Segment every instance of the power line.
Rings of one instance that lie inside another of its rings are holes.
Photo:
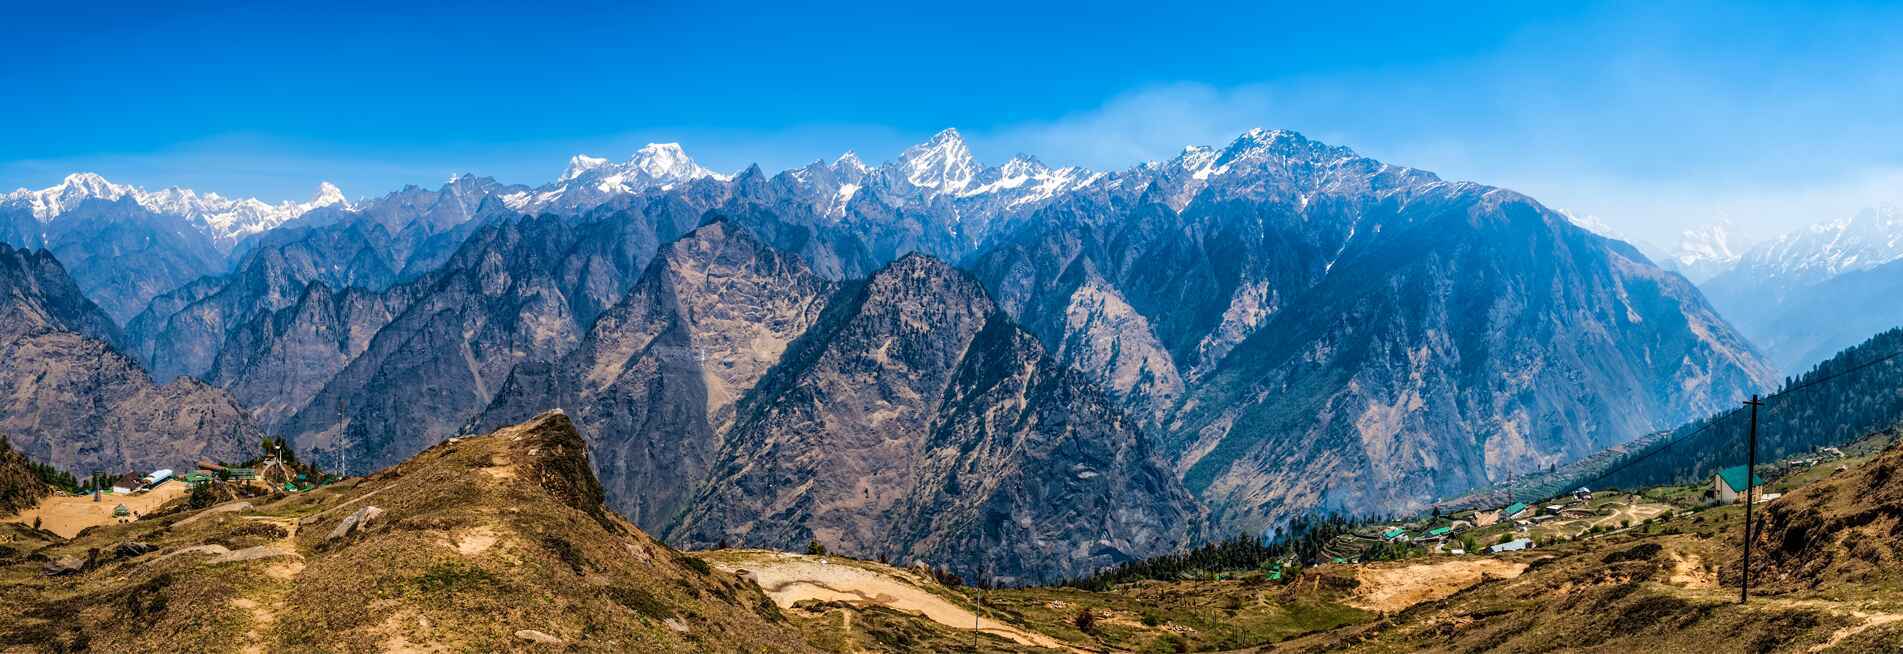
[[[1673,438],[1652,450],[1627,459],[1593,477],[1576,482],[1567,482],[1561,485],[1577,484],[1584,486],[1589,486],[1629,467],[1659,454],[1682,442],[1716,427],[1724,421],[1740,417],[1745,411],[1735,409],[1713,417],[1704,426],[1680,436]],[[1898,350],[1823,376],[1783,389],[1776,394],[1763,400],[1763,406],[1771,406],[1795,392],[1808,389],[1839,380],[1849,375],[1903,356],[1903,350]]]
[[[1811,380],[1783,390],[1773,396],[1766,398],[1767,401],[1775,401],[1783,399],[1786,395],[1800,390],[1804,390],[1842,377],[1903,355],[1903,350],[1899,350],[1823,377]]]
[[[1637,463],[1646,460],[1663,452],[1680,443],[1714,428],[1726,420],[1735,417],[1735,413],[1728,413],[1713,417],[1704,426],[1680,436],[1673,438],[1652,450],[1626,459],[1593,477],[1575,482],[1568,482],[1562,485],[1571,485],[1576,483],[1582,486],[1589,486]]]

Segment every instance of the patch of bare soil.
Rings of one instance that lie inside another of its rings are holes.
[[[1466,558],[1431,563],[1399,566],[1371,566],[1360,569],[1357,575],[1360,583],[1356,597],[1348,604],[1370,611],[1395,612],[1422,602],[1442,599],[1481,581],[1484,577],[1515,578],[1528,567],[1523,563],[1491,558]]]
[[[72,538],[85,528],[112,524],[118,519],[112,514],[117,506],[124,505],[135,517],[152,513],[168,502],[185,496],[189,491],[185,484],[173,481],[165,483],[147,492],[127,495],[102,495],[99,502],[94,502],[91,495],[79,496],[56,494],[43,498],[37,506],[5,520],[31,525],[37,517],[41,522],[42,528],[66,538]]]
[[[789,608],[802,600],[841,601],[858,605],[877,605],[922,615],[942,625],[960,629],[973,629],[1007,638],[1020,644],[1074,652],[1073,647],[1051,637],[977,615],[967,609],[898,577],[843,563],[824,563],[823,558],[771,552],[750,553],[744,558],[727,557],[714,562],[716,566],[732,571],[745,570],[780,607]]]

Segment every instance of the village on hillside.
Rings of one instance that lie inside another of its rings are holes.
[[[1691,516],[1713,508],[1741,503],[1746,495],[1746,467],[1741,465],[1716,471],[1699,484],[1653,487],[1636,492],[1578,487],[1565,493],[1485,508],[1470,508],[1445,512],[1437,506],[1431,514],[1407,519],[1366,522],[1323,545],[1326,562],[1357,563],[1432,555],[1498,554],[1616,533],[1676,516]],[[1847,447],[1856,454],[1847,454],[1843,448],[1825,447],[1814,453],[1759,466],[1758,473],[1750,476],[1758,505],[1778,500],[1784,492],[1819,478],[1840,473],[1867,460],[1890,442],[1886,439],[1873,437]]]
[[[264,454],[232,466],[210,461],[198,461],[194,470],[181,474],[172,469],[158,469],[145,474],[130,472],[114,475],[96,474],[82,481],[51,483],[54,491],[36,505],[0,521],[23,523],[70,539],[90,527],[133,522],[163,509],[179,499],[189,508],[201,508],[230,500],[309,492],[342,479],[298,460],[294,452],[281,441],[267,438],[260,449]]]

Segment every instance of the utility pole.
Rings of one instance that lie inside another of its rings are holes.
[[[1749,401],[1745,403],[1750,409],[1748,439],[1747,464],[1745,472],[1746,497],[1743,563],[1741,581],[1741,604],[1748,602],[1751,552],[1753,537],[1752,511],[1755,498],[1755,473],[1757,441],[1758,410],[1762,403],[1755,393]]]

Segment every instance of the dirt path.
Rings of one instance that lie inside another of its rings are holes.
[[[1021,644],[1065,651],[1078,651],[1069,645],[1051,637],[987,618],[980,618],[971,611],[898,577],[843,563],[821,563],[822,558],[770,552],[747,553],[743,557],[728,552],[711,562],[728,571],[746,570],[780,607],[790,607],[801,600],[842,601],[855,604],[875,604],[922,615],[940,624],[959,629],[973,629],[1007,638]]]
[[[232,601],[233,605],[249,612],[252,619],[241,649],[242,654],[265,654],[269,646],[268,634],[285,608],[285,600],[289,590],[288,586],[260,583],[253,589],[259,598],[239,597]],[[243,520],[273,524],[284,530],[286,535],[279,540],[276,547],[292,553],[264,569],[266,577],[288,583],[304,570],[302,556],[297,554],[296,537],[300,523],[297,519],[262,516],[240,516]]]
[[[186,496],[190,491],[183,482],[169,481],[147,492],[127,495],[102,495],[99,502],[94,502],[91,495],[79,496],[55,495],[44,498],[37,507],[5,519],[9,522],[32,524],[35,518],[39,518],[43,528],[66,538],[72,538],[87,527],[114,524],[113,509],[122,504],[137,516],[153,512],[171,500]]]
[[[1474,557],[1424,564],[1397,566],[1364,567],[1358,571],[1359,586],[1358,597],[1349,604],[1372,611],[1395,612],[1421,602],[1442,599],[1478,582],[1486,575],[1501,578],[1516,577],[1527,568],[1526,564],[1498,559]]]

